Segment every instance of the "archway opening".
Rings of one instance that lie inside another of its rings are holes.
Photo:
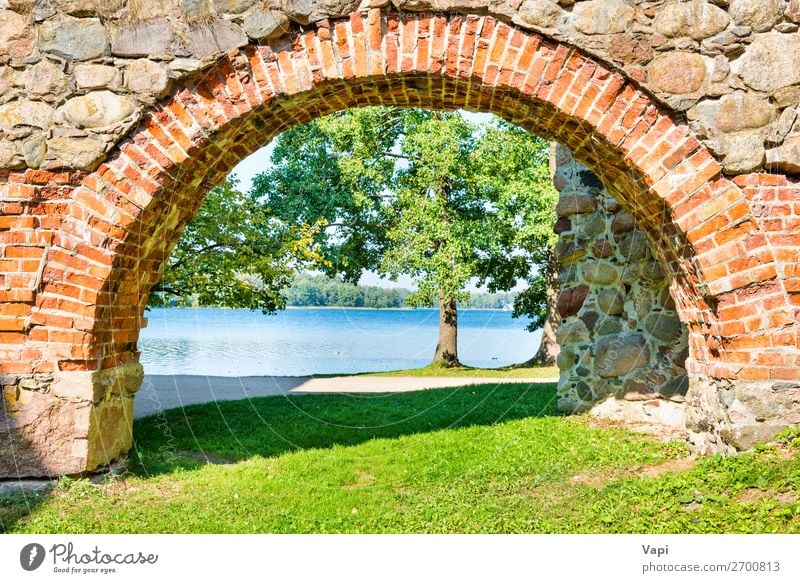
[[[735,375],[755,381],[791,376],[789,364],[776,371],[749,358],[752,347],[771,343],[768,336],[735,325],[747,287],[776,278],[772,252],[739,186],[721,176],[721,167],[682,121],[674,118],[634,82],[574,48],[483,16],[397,15],[376,10],[314,28],[271,45],[250,45],[221,59],[203,73],[186,79],[152,110],[137,129],[117,145],[95,172],[70,178],[64,202],[54,213],[41,285],[35,290],[29,328],[15,337],[20,373],[52,375],[39,381],[55,394],[71,394],[62,417],[79,420],[69,453],[50,451],[33,471],[64,473],[93,468],[121,455],[130,444],[130,402],[142,378],[136,345],[147,299],[178,236],[199,207],[203,194],[222,181],[236,163],[285,129],[345,108],[381,105],[490,112],[543,137],[560,142],[597,175],[648,240],[671,285],[676,311],[688,329],[691,426],[709,447],[725,448],[720,428],[731,422],[717,389]],[[756,302],[787,299],[777,283],[775,289]],[[764,257],[764,264],[753,268],[747,255]],[[770,315],[769,330],[783,325]],[[743,273],[730,271],[741,258]],[[779,307],[767,308],[777,319]]]

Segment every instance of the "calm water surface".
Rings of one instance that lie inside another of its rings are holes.
[[[438,310],[289,309],[272,316],[241,309],[152,309],[147,314],[149,321],[140,338],[141,360],[147,374],[190,374],[220,376],[299,376],[320,373],[347,373],[396,370],[424,366],[430,363],[436,345],[438,329]],[[498,367],[525,361],[534,354],[541,336],[540,331],[532,334],[525,330],[527,319],[513,319],[508,311],[484,310],[461,310],[459,314],[459,350],[461,361],[470,366]]]

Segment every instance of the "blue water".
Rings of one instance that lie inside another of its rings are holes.
[[[430,363],[436,345],[438,329],[438,310],[290,309],[272,316],[241,309],[152,309],[147,314],[149,321],[140,338],[141,361],[147,374],[190,374],[220,376],[298,376],[321,373],[347,373],[394,370],[424,366]],[[525,361],[535,353],[542,334],[526,332],[527,319],[513,319],[508,311],[482,310],[460,310],[459,315],[459,355],[462,362],[470,366],[498,367]]]

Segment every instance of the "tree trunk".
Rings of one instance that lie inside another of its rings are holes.
[[[439,321],[439,337],[433,361],[434,365],[450,367],[459,366],[457,347],[457,304],[454,298],[444,298],[440,296],[439,307],[440,316]]]
[[[558,264],[551,249],[548,253],[546,280],[547,287],[546,294],[546,314],[541,343],[536,355],[525,364],[536,366],[554,366],[560,349],[556,339],[556,333],[561,320],[557,310],[558,284]]]

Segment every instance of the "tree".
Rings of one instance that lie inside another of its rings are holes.
[[[557,237],[553,231],[558,193],[552,183],[549,148],[545,142],[522,129],[504,122],[500,122],[486,132],[479,155],[484,164],[479,173],[484,183],[484,197],[496,206],[499,217],[492,250],[486,257],[480,268],[480,279],[491,291],[506,290],[521,278],[528,286],[517,294],[514,304],[514,317],[527,316],[531,319],[527,329],[533,331],[542,328],[542,341],[534,357],[525,364],[554,365],[559,349],[555,336],[559,321],[556,309],[558,265],[553,252]]]
[[[255,179],[253,194],[285,224],[326,225],[315,234],[315,242],[326,261],[325,272],[355,283],[365,270],[374,270],[395,279],[401,274],[414,276],[418,288],[405,302],[413,306],[440,305],[440,330],[434,363],[451,366],[458,364],[457,337],[458,302],[468,300],[467,283],[477,275],[494,290],[512,289],[520,277],[535,281],[531,261],[538,259],[549,240],[524,221],[542,220],[551,232],[554,219],[552,193],[541,178],[547,175],[546,142],[508,124],[498,123],[483,128],[467,122],[460,114],[372,107],[335,114],[284,133],[279,139],[273,157],[274,168]]]
[[[194,220],[189,224],[167,262],[160,281],[152,288],[150,305],[184,305],[194,302],[204,305],[258,309],[271,313],[286,306],[286,299],[282,293],[292,282],[296,269],[306,265],[318,265],[325,262],[318,252],[314,238],[319,227],[313,224],[289,225],[275,219],[272,212],[250,196],[239,191],[236,179],[231,179],[210,191]]]

